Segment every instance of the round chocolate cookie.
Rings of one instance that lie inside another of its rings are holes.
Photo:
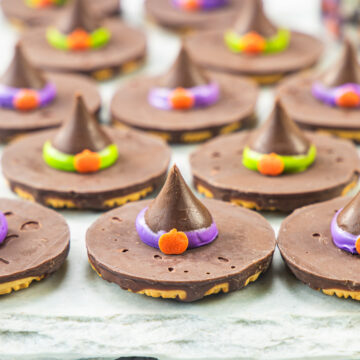
[[[25,133],[57,127],[61,125],[72,108],[72,101],[76,92],[81,92],[88,107],[91,113],[96,114],[100,111],[101,99],[95,83],[91,80],[85,77],[78,75],[46,73],[46,79],[55,84],[57,93],[56,97],[50,105],[30,112],[21,112],[10,109],[0,108],[0,142],[8,141],[17,136]]]
[[[311,130],[315,130],[335,135],[344,138],[350,139],[360,143],[360,108],[350,109],[329,106],[315,98],[312,94],[312,85],[315,78],[310,75],[305,76],[295,76],[279,85],[278,91],[278,95],[283,105],[287,112],[298,125],[305,129]]]
[[[115,124],[124,125],[147,131],[160,136],[170,143],[188,143],[202,141],[220,134],[225,134],[243,128],[253,126],[256,122],[254,112],[258,94],[258,89],[255,83],[243,78],[238,78],[227,75],[210,73],[209,77],[220,85],[220,99],[214,104],[205,108],[196,108],[184,111],[159,109],[149,105],[148,96],[151,89],[159,85],[160,78],[141,78],[133,80],[118,90],[113,99],[111,105],[112,119]]]
[[[4,14],[15,26],[19,27],[30,26],[30,27],[42,25],[50,25],[56,18],[61,8],[56,6],[40,9],[35,9],[28,6],[25,0],[2,0],[1,5]],[[119,15],[120,11],[119,0],[86,0],[92,12],[96,13],[100,17],[106,17]]]
[[[145,4],[148,17],[160,25],[171,30],[186,32],[197,30],[220,28],[225,28],[235,20],[237,13],[242,6],[242,2],[237,0],[229,0],[229,4],[216,10],[200,11],[186,11],[176,8],[171,4],[171,0],[146,0]]]
[[[208,142],[197,149],[190,157],[194,184],[198,191],[208,197],[212,197],[257,210],[265,210],[289,212],[299,207],[313,203],[327,200],[345,194],[357,184],[360,167],[360,160],[354,145],[347,141],[323,135],[306,134],[309,139],[317,148],[317,156],[315,162],[305,171],[298,173],[289,173],[274,177],[265,176],[256,171],[247,169],[242,163],[243,151],[251,132],[240,133],[222,136]]]
[[[260,274],[266,271],[271,262],[275,245],[274,232],[265,219],[258,214],[220,201],[212,200],[205,200],[204,205],[209,209],[218,228],[219,232],[218,238],[210,244],[190,250],[181,255],[166,255],[159,250],[144,244],[140,239],[135,228],[135,220],[139,212],[150,204],[150,201],[142,201],[133,203],[111,211],[100,217],[89,229],[86,236],[86,241],[89,260],[94,269],[103,279],[117,284],[126,290],[155,297],[172,298],[180,301],[189,302],[201,299],[205,296],[218,293],[239,290],[258,278]]]
[[[58,270],[64,262],[69,252],[70,240],[70,234],[68,226],[63,217],[52,210],[44,208],[40,205],[22,201],[6,199],[0,199],[0,210],[6,217],[8,228],[7,236],[2,244],[0,244],[0,295],[10,293],[14,290],[18,290],[26,288],[34,281],[39,281]]]
[[[209,69],[239,75],[246,75],[251,77],[258,82],[262,84],[267,84],[277,82],[284,76],[313,66],[318,60],[322,54],[323,46],[319,40],[311,36],[296,32],[291,32],[291,38],[289,46],[285,51],[277,53],[255,56],[243,54],[237,54],[230,51],[227,47],[224,41],[224,32],[220,31],[207,31],[189,37],[186,42],[189,51],[194,61],[203,66]]]
[[[122,21],[115,19],[109,19],[104,21],[104,26],[110,31],[112,35],[108,44],[102,48],[96,50],[82,51],[67,51],[56,49],[49,44],[46,38],[46,27],[39,27],[30,29],[23,34],[21,41],[24,49],[30,61],[36,66],[45,70],[67,72],[76,72],[85,74],[93,77],[98,80],[106,80],[120,73],[128,73],[134,71],[143,63],[146,53],[146,39],[143,33],[126,25]]]
[[[118,148],[119,158],[113,166],[92,174],[83,174],[72,172],[60,171],[48,166],[43,159],[43,144],[55,135],[56,131],[48,131],[26,137],[8,146],[4,151],[2,159],[2,167],[4,175],[9,182],[11,189],[21,197],[57,208],[74,208],[104,210],[118,206],[130,201],[137,200],[149,194],[162,184],[167,171],[170,158],[170,150],[164,142],[159,139],[131,130],[124,131],[107,128],[106,131],[111,137]]]
[[[331,231],[331,222],[336,212],[345,206],[348,202],[350,198],[337,198],[332,200],[309,206],[299,209],[285,219],[281,226],[278,238],[278,246],[284,260],[297,278],[312,288],[317,290],[321,290],[328,295],[335,295],[339,297],[350,297],[360,301],[360,263],[358,255],[354,255],[338,248],[333,242]]]

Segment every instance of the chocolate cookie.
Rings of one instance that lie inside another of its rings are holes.
[[[214,9],[202,11],[187,11],[176,8],[171,4],[171,0],[146,0],[145,5],[148,17],[160,25],[171,30],[183,32],[187,32],[195,30],[202,30],[212,28],[226,28],[228,24],[235,20],[237,12],[242,6],[241,1],[235,0],[229,0],[227,5]]]
[[[344,198],[338,198],[318,204],[305,207],[297,210],[287,218],[284,221],[281,226],[278,238],[278,246],[284,260],[296,277],[304,283],[314,289],[319,290],[328,295],[333,295],[346,298],[350,297],[360,301],[360,264],[358,256],[340,249],[334,244],[331,232],[331,223],[335,214],[349,202],[349,197]]]
[[[68,254],[70,237],[69,229],[63,217],[54,211],[45,208],[39,205],[17,200],[0,199],[0,211],[5,214],[8,227],[7,237],[0,245],[0,295],[26,288],[34,281],[39,281],[58,270],[64,262]]]
[[[258,278],[260,274],[266,271],[271,262],[275,244],[273,230],[263,217],[253,212],[222,202],[214,200],[207,200],[203,203],[208,209],[217,225],[219,232],[218,238],[210,244],[189,250],[181,255],[166,255],[159,250],[145,244],[140,239],[135,228],[135,220],[141,210],[150,205],[151,201],[143,201],[132,203],[111,211],[100,217],[89,229],[86,236],[86,243],[90,263],[96,272],[106,281],[117,283],[122,289],[154,297],[173,298],[180,301],[189,302],[201,299],[205,296],[222,292],[226,293],[232,291],[239,290]]]
[[[194,184],[198,191],[206,196],[228,201],[245,207],[260,210],[276,210],[288,212],[305,205],[330,199],[345,194],[356,185],[360,168],[360,161],[355,147],[347,141],[322,135],[306,134],[307,138],[317,147],[317,156],[315,162],[305,171],[297,173],[288,173],[275,177],[269,177],[248,169],[242,164],[244,148],[247,144],[252,132],[243,132],[219,137],[206,143],[193,152],[190,158],[193,176]]]
[[[43,144],[56,135],[57,131],[48,131],[26,137],[8,146],[4,151],[2,159],[2,167],[4,175],[9,182],[11,189],[21,197],[57,208],[74,208],[102,210],[140,199],[153,191],[163,182],[170,159],[170,149],[160,140],[135,131],[128,130],[124,131],[107,128],[106,132],[118,147],[119,159],[113,166],[92,174],[84,174],[73,172],[59,171],[47,165],[43,159]]]
[[[39,9],[29,7],[24,0],[3,0],[1,4],[4,15],[16,26],[21,28],[25,26],[30,26],[30,27],[42,25],[50,25],[56,18],[60,11],[61,7],[55,6]],[[120,11],[119,0],[86,0],[90,9],[101,17],[106,17],[119,15]]]

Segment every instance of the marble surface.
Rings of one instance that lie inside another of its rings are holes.
[[[184,304],[132,294],[102,280],[93,272],[88,264],[85,246],[85,233],[87,228],[100,214],[91,212],[63,211],[71,229],[71,249],[69,257],[62,269],[49,279],[33,285],[28,289],[0,298],[0,360],[39,360],[112,359],[122,356],[153,356],[163,360],[214,359],[360,359],[360,344],[356,338],[360,329],[360,315],[358,302],[326,296],[305,286],[296,280],[285,267],[277,251],[271,269],[260,279],[243,290],[223,296],[210,297],[194,304]],[[179,44],[178,38],[151,25],[146,25],[149,39],[149,56],[147,66],[138,73],[100,85],[104,103],[103,119],[108,119],[108,105],[115,88],[128,79],[141,73],[154,74],[162,71],[172,62]],[[318,13],[318,0],[273,0],[266,3],[273,17],[285,25],[319,35],[321,31]],[[11,57],[16,34],[0,17],[0,42],[2,49],[0,60],[0,73],[4,70]],[[188,155],[196,146],[173,146],[173,162],[177,163],[188,181],[190,177]],[[123,0],[128,21],[138,26],[144,26],[140,0]],[[270,110],[273,98],[271,89],[263,89],[258,105],[259,118],[264,119]],[[266,213],[266,217],[277,232],[283,216]],[[0,196],[14,198],[2,178],[0,176]]]

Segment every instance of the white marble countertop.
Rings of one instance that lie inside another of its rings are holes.
[[[183,304],[172,301],[155,299],[129,293],[98,278],[88,264],[85,246],[85,231],[100,214],[91,212],[63,211],[71,229],[71,249],[69,257],[62,269],[50,278],[33,285],[28,289],[0,298],[0,360],[33,360],[114,359],[121,356],[153,356],[162,360],[219,359],[360,359],[360,344],[357,338],[360,328],[359,304],[354,301],[330,297],[310,289],[295,279],[285,267],[277,251],[271,269],[260,279],[243,290],[223,296],[210,297],[194,304]],[[319,2],[314,0],[270,0],[266,4],[272,16],[285,25],[319,35],[321,31],[318,12]],[[149,53],[148,64],[140,73],[156,74],[162,71],[170,64],[176,53],[179,43],[177,37],[153,26],[146,25],[149,41]],[[0,74],[5,69],[11,57],[16,34],[1,16],[0,21],[0,42],[2,50],[0,58]],[[188,155],[196,146],[173,146],[173,161],[177,163],[188,181],[191,179],[188,161]],[[141,0],[123,0],[127,20],[139,26],[144,26],[141,9]],[[105,107],[102,118],[108,118],[108,103],[117,86],[138,73],[100,85]],[[263,89],[258,105],[258,113],[262,120],[269,113],[272,103],[272,89]],[[283,217],[279,215],[266,214],[267,218],[277,232]],[[0,177],[0,196],[14,198],[2,177]]]

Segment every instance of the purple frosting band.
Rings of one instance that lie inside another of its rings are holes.
[[[228,0],[197,0],[198,8],[202,10],[213,10],[224,6],[228,4]],[[182,9],[184,9],[186,5],[184,0],[173,0],[171,1],[173,6]]]
[[[315,82],[312,87],[312,93],[315,98],[323,102],[328,105],[333,106],[338,106],[337,99],[344,93],[348,91],[354,92],[360,96],[360,85],[353,83],[349,83],[333,88],[329,88],[323,85],[319,82]]]
[[[36,92],[39,100],[39,106],[37,107],[42,107],[46,106],[51,103],[56,96],[56,86],[52,83],[48,83],[45,87],[39,90],[16,88],[0,85],[0,107],[3,108],[15,109],[14,102],[18,94],[23,90],[32,90]]]
[[[0,245],[4,241],[7,235],[8,231],[8,225],[7,220],[5,216],[1,211],[0,214]]]
[[[158,243],[161,236],[168,232],[162,230],[156,233],[153,232],[146,223],[145,218],[145,213],[148,208],[144,208],[138,215],[136,219],[136,228],[140,238],[144,243],[150,246],[155,248],[159,248]],[[196,248],[210,243],[215,240],[218,234],[218,230],[216,224],[213,222],[210,227],[202,229],[191,231],[184,232],[189,240],[188,248]],[[181,228],[176,230],[181,231]]]
[[[356,254],[358,253],[356,249],[356,242],[359,236],[347,232],[339,227],[337,223],[337,218],[342,209],[340,209],[335,215],[331,223],[331,231],[334,244],[339,248],[346,251],[351,253]]]
[[[193,96],[194,100],[194,107],[206,107],[211,105],[217,102],[220,96],[220,90],[218,84],[214,82],[208,85],[204,85],[185,89]],[[148,98],[149,103],[154,107],[164,110],[172,110],[173,108],[170,99],[171,95],[174,90],[165,88],[155,88],[150,91]]]

